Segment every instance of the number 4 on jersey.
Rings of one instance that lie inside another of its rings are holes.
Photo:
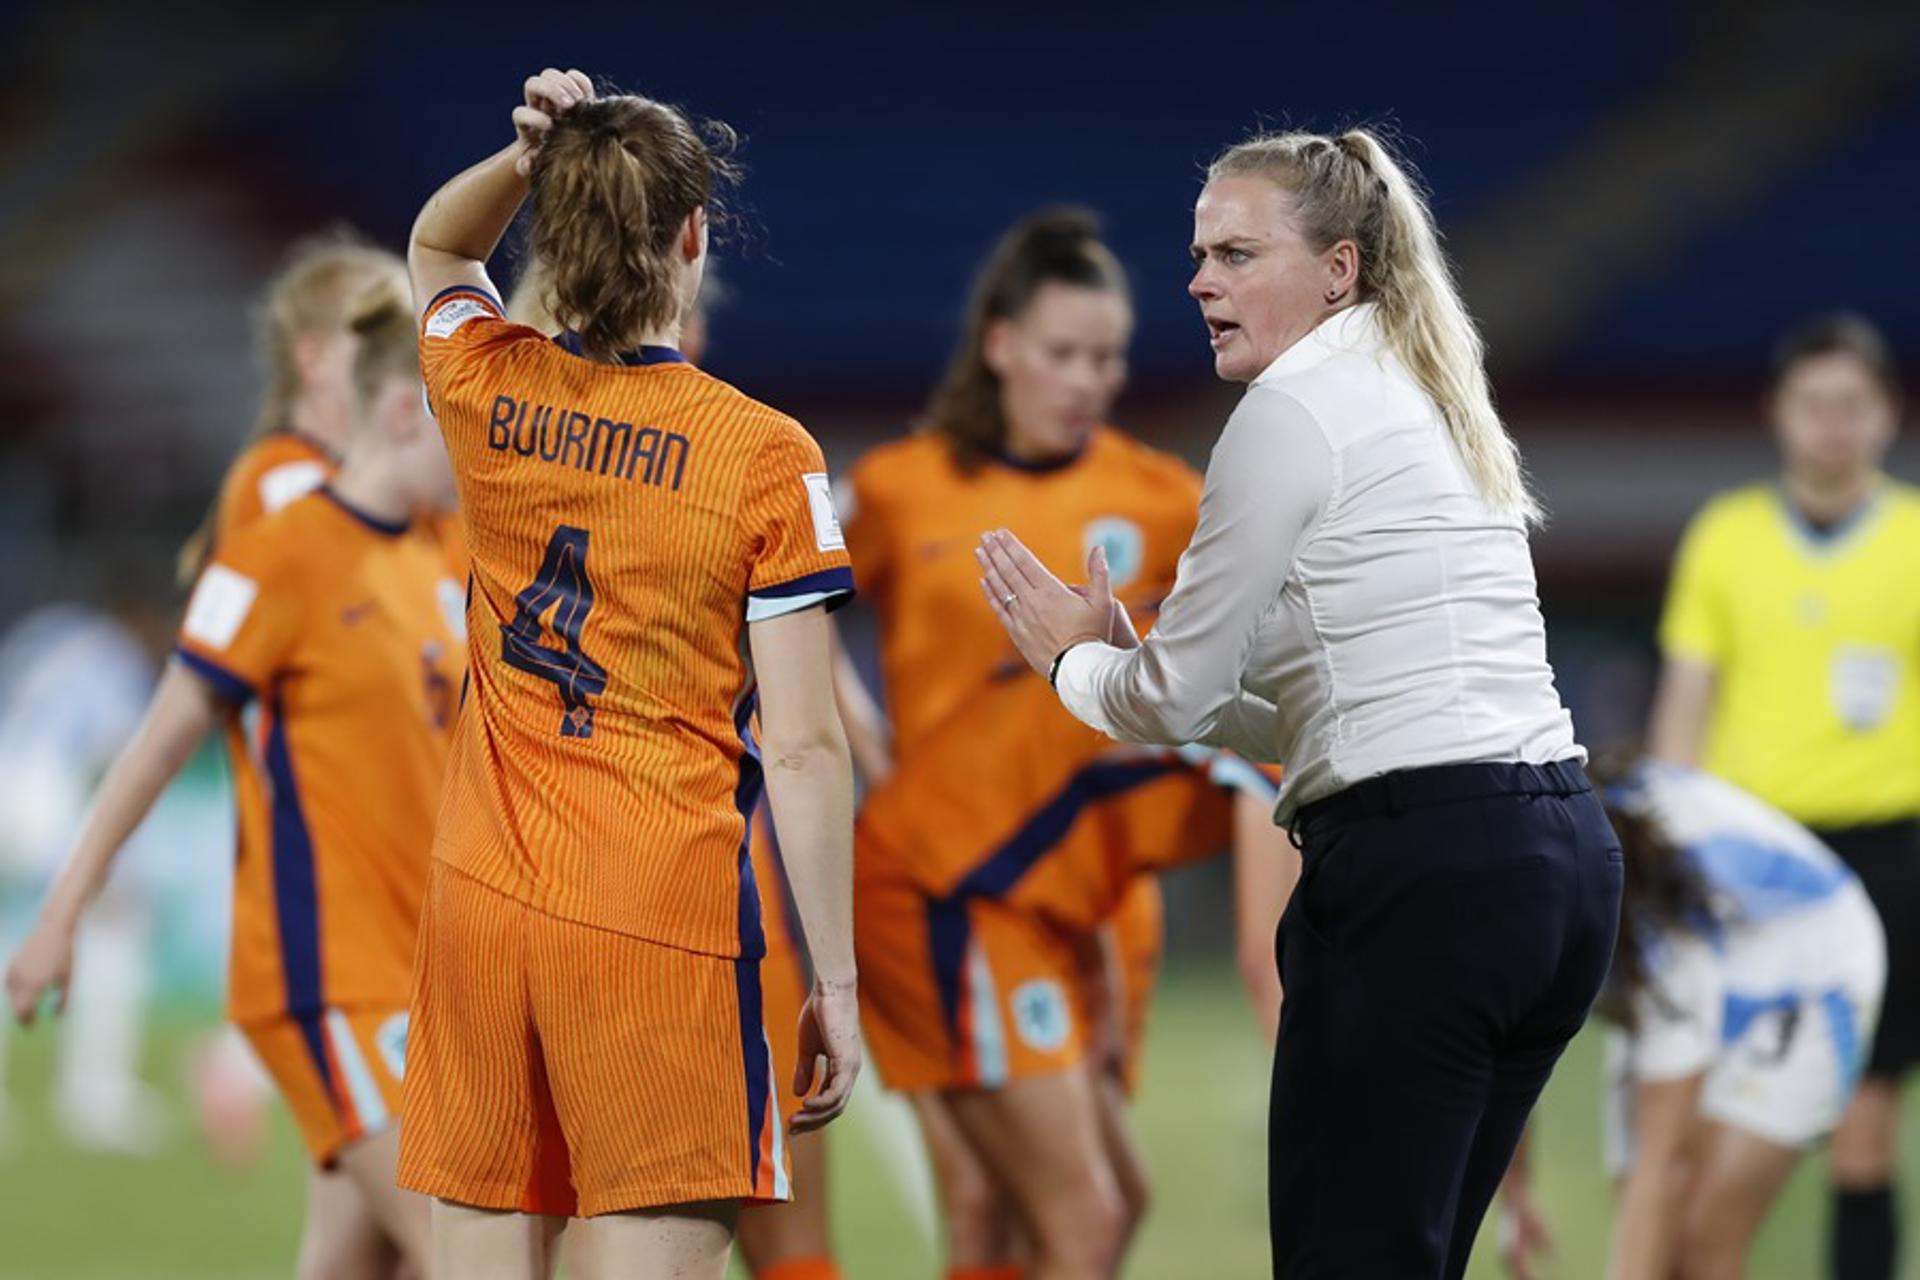
[[[590,698],[605,691],[606,669],[585,654],[581,646],[582,631],[595,598],[587,570],[589,531],[561,524],[550,539],[537,578],[516,596],[517,611],[512,623],[502,625],[502,659],[510,665],[556,685],[566,710],[559,731],[564,736],[584,738],[592,736],[594,708]],[[551,629],[565,647],[555,648],[542,644],[545,616],[552,611]]]

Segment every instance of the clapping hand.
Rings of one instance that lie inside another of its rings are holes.
[[[1089,583],[1081,589],[1064,585],[1010,532],[999,530],[983,534],[975,555],[982,569],[981,587],[992,609],[1029,665],[1042,674],[1048,673],[1055,658],[1069,646],[1090,640],[1128,647],[1138,643],[1124,609],[1113,599],[1105,550],[1096,546],[1088,556]]]

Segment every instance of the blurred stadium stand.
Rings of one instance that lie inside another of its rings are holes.
[[[1256,124],[1388,122],[1411,140],[1490,342],[1497,384],[1555,520],[1538,545],[1557,651],[1584,717],[1635,724],[1638,686],[1616,656],[1642,651],[1674,533],[1707,493],[1769,470],[1755,403],[1771,339],[1805,312],[1851,305],[1884,325],[1910,368],[1920,354],[1920,242],[1904,230],[1920,181],[1920,8],[1582,3],[1545,8],[1501,1],[1462,9],[1366,4],[1277,16],[1264,4],[1041,13],[1013,5],[910,13],[870,4],[801,13],[765,6],[497,14],[486,6],[331,4],[325,10],[29,3],[0,16],[0,380],[0,605],[21,605],[106,584],[166,583],[170,550],[194,522],[255,410],[246,309],[290,236],[345,220],[397,245],[422,197],[443,177],[504,140],[520,77],[546,62],[571,63],[731,122],[747,136],[745,206],[721,257],[735,300],[715,321],[714,370],[805,417],[839,465],[910,420],[946,355],[972,263],[1008,220],[1042,202],[1073,199],[1101,210],[1140,295],[1135,386],[1120,408],[1123,424],[1200,462],[1233,392],[1212,382],[1202,332],[1184,291],[1190,206],[1207,156]],[[1920,478],[1920,454],[1909,437],[1893,469]]]

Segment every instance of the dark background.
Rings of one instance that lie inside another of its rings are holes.
[[[1676,531],[1710,492],[1767,475],[1772,459],[1756,401],[1771,342],[1797,318],[1839,305],[1883,325],[1910,371],[1920,357],[1920,242],[1908,231],[1920,186],[1920,21],[1914,6],[1237,4],[900,10],[893,7],[360,5],[148,8],[82,3],[12,6],[0,19],[0,605],[13,614],[62,595],[130,596],[175,608],[167,564],[251,423],[259,389],[247,313],[278,255],[295,235],[344,221],[397,248],[422,199],[446,176],[506,141],[522,77],[546,64],[570,65],[733,124],[746,136],[740,215],[717,253],[733,299],[715,318],[711,368],[808,422],[837,468],[911,421],[950,348],[971,267],[1008,221],[1047,201],[1079,201],[1100,211],[1138,291],[1133,380],[1118,422],[1200,463],[1234,392],[1213,382],[1202,326],[1184,291],[1191,205],[1207,158],[1258,125],[1385,125],[1424,174],[1488,343],[1499,397],[1554,517],[1537,548],[1563,686],[1589,739],[1633,731],[1644,709],[1651,625]],[[1920,476],[1909,438],[1893,470]]]

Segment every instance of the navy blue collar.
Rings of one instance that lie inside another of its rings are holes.
[[[1079,462],[1085,453],[1086,445],[1068,454],[1056,457],[1036,460],[1019,459],[1004,451],[994,451],[987,454],[993,461],[1011,469],[1031,474],[1048,474],[1064,470]]]
[[[674,347],[648,344],[616,354],[617,363],[629,366],[638,366],[671,363],[686,363],[686,357]],[[586,358],[579,335],[572,331],[564,331],[554,337],[554,343],[571,354]]]
[[[381,518],[354,506],[335,491],[331,485],[322,485],[318,491],[342,511],[369,529],[384,536],[398,536],[407,532],[410,527],[410,520],[392,521]]]

